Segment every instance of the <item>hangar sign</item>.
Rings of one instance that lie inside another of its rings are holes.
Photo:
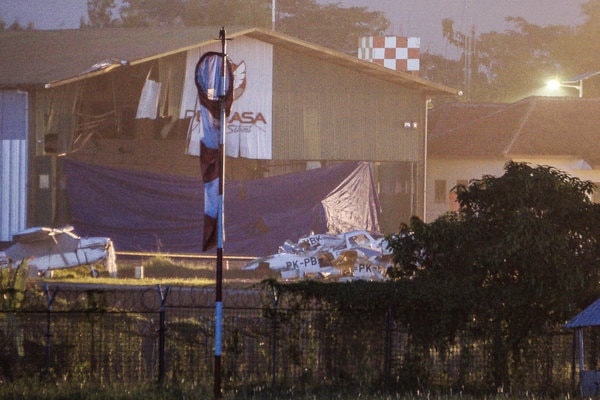
[[[233,39],[228,45],[228,57],[233,63],[234,82],[233,103],[227,123],[226,140],[226,152],[228,157],[239,157],[255,159],[272,159],[272,153],[272,45],[249,38],[242,37]],[[188,143],[186,154],[198,156],[200,152],[200,140],[203,136],[202,128],[199,115],[199,104],[193,78],[195,66],[201,54],[210,51],[220,51],[217,44],[188,51],[186,67],[186,75],[184,86],[180,119],[193,115],[188,134]]]

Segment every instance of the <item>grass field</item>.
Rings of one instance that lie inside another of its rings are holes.
[[[33,382],[0,385],[0,398],[5,399],[24,399],[69,400],[132,399],[155,400],[212,399],[216,397],[212,394],[200,392],[192,386],[179,388],[142,385],[135,387],[83,385],[64,382],[57,384],[44,385],[38,381]],[[235,400],[248,400],[252,399],[279,400],[289,399],[302,400],[527,400],[565,400],[573,398],[579,398],[567,394],[552,398],[535,396],[531,394],[513,395],[502,393],[478,396],[459,393],[440,394],[425,392],[406,394],[380,394],[342,393],[310,394],[298,395],[291,393],[276,395],[268,393],[262,393],[255,395],[240,394],[223,392],[222,399]]]
[[[210,286],[215,284],[215,262],[211,260],[182,260],[159,255],[153,257],[133,259],[134,258],[117,259],[118,275],[117,279],[109,277],[106,273],[101,272],[99,277],[91,278],[89,266],[84,266],[62,270],[55,270],[51,278],[45,278],[49,281],[75,281],[81,283],[139,285],[163,284],[189,286]],[[223,284],[229,286],[247,286],[276,275],[269,271],[246,271],[241,269],[245,262],[237,261],[228,261],[223,268]],[[136,278],[135,268],[143,265],[143,279]]]
[[[128,259],[118,260],[118,279],[111,278],[101,273],[100,277],[92,278],[87,267],[56,271],[52,278],[39,278],[43,281],[56,282],[71,282],[116,285],[147,285],[198,286],[215,287],[215,270],[214,261],[209,260],[195,261],[173,259],[166,256],[156,256],[143,259]],[[156,385],[140,385],[136,387],[112,385],[108,386],[98,385],[91,382],[71,382],[64,380],[44,382],[33,378],[26,382],[0,382],[0,399],[79,399],[83,400],[110,399],[142,399],[146,400],[163,399],[214,399],[213,393],[200,393],[193,383],[182,387],[164,387]],[[563,400],[580,397],[567,394],[554,397],[541,397],[531,394],[509,395],[505,393],[490,394],[477,396],[463,393],[449,393],[441,394],[425,392],[406,394],[378,394],[352,393],[350,387],[347,393],[307,394],[299,395],[288,393],[276,396],[269,393],[254,394],[224,393],[223,399],[270,399],[274,400],[285,399],[312,400],[330,399],[349,400],[507,400],[527,399],[548,400]],[[224,287],[250,287],[274,275],[268,271],[245,271],[241,269],[241,261],[226,266],[223,271]],[[144,279],[136,278],[135,269],[139,266],[144,266]]]

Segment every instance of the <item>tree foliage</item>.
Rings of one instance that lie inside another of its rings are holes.
[[[285,33],[298,38],[346,53],[357,53],[358,37],[376,34],[387,29],[391,25],[382,12],[370,11],[365,7],[355,7],[345,8],[335,4],[322,5],[314,0],[277,0],[275,30]],[[267,28],[272,28],[272,2],[267,0],[124,0],[120,9],[121,25],[126,26],[248,26]],[[103,21],[112,2],[108,0],[89,0],[90,18],[93,13],[102,17],[93,19]]]
[[[24,259],[14,268],[4,268],[0,269],[0,310],[5,311],[15,311],[20,310],[25,299],[25,293],[27,289],[28,263],[28,259]]]
[[[447,18],[442,21],[442,29],[445,40],[459,51],[460,56],[456,61],[463,73],[457,75],[453,69],[449,70],[449,74],[445,74],[447,61],[424,56],[424,76],[429,79],[434,70],[439,81],[461,89],[466,93],[465,100],[511,102],[529,96],[542,94],[547,81],[552,78],[566,80],[586,72],[598,70],[598,64],[595,56],[600,49],[597,39],[600,29],[600,0],[588,0],[582,7],[582,13],[586,18],[584,23],[574,29],[563,25],[540,26],[529,23],[522,17],[508,17],[509,29],[502,32],[461,32],[454,29],[454,21]],[[584,95],[592,97],[600,95],[600,79],[586,81]],[[573,96],[577,96],[577,91],[572,91]]]
[[[368,11],[367,7],[357,7],[343,8],[336,4],[321,5],[314,0],[281,0],[277,2],[279,9],[276,30],[280,31],[307,41],[350,54],[357,54],[358,41],[360,37],[378,34],[384,31],[389,27],[390,23],[383,13],[378,11]]]
[[[565,73],[563,77],[571,77],[576,76],[582,73],[600,71],[600,67],[597,59],[597,55],[600,51],[600,43],[597,38],[600,37],[600,0],[590,0],[582,4],[582,13],[585,18],[584,23],[576,28],[573,35],[565,37],[564,43],[561,49],[563,52],[560,61],[561,68]],[[585,81],[584,97],[596,97],[600,96],[600,78],[596,77]]]
[[[461,50],[461,56],[457,63],[463,71],[458,78],[454,72],[451,78],[455,82],[448,82],[452,86],[461,88],[467,94],[466,98],[478,101],[514,101],[524,97],[537,94],[545,85],[547,80],[558,75],[566,55],[564,49],[573,37],[571,29],[565,26],[553,25],[543,27],[529,23],[522,17],[510,17],[506,19],[512,28],[500,33],[493,31],[476,35],[472,32],[467,33],[455,31],[453,20],[445,19],[442,23],[444,36],[448,43]],[[425,67],[444,75],[444,65],[439,65],[434,58],[432,65]],[[468,81],[465,76],[471,76]]]
[[[196,0],[192,1],[184,0],[124,0],[120,12],[123,26],[215,26],[246,25],[266,27],[270,20],[270,3],[263,0]]]
[[[118,20],[112,14],[117,11],[117,6],[115,0],[87,0],[88,18],[89,22],[81,21],[80,25],[83,29],[87,27],[94,28],[104,28],[114,26],[118,24]]]
[[[396,263],[395,278],[410,282],[410,290],[416,298],[422,297],[415,312],[421,319],[412,319],[414,335],[434,343],[451,342],[456,333],[467,330],[494,343],[495,385],[507,385],[508,359],[516,363],[529,340],[566,321],[598,295],[599,228],[600,207],[589,200],[594,187],[591,182],[581,181],[551,167],[541,166],[534,167],[524,163],[509,162],[502,177],[487,176],[455,188],[460,210],[447,214],[428,224],[416,218],[398,234],[390,237]]]
[[[35,26],[33,22],[28,22],[26,26],[23,26],[18,19],[16,19],[9,25],[8,26],[4,20],[0,18],[0,30],[22,31],[25,30],[34,30]]]

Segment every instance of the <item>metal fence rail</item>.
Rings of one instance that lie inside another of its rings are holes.
[[[180,287],[108,288],[61,285],[28,292],[27,304],[20,312],[0,312],[0,382],[13,381],[23,377],[39,376],[51,380],[95,381],[100,383],[157,382],[172,384],[192,384],[209,392],[213,382],[214,350],[214,298],[212,290]],[[490,373],[489,346],[466,335],[457,339],[455,344],[445,349],[417,349],[391,309],[374,316],[361,312],[339,311],[317,303],[298,308],[276,303],[269,291],[251,290],[227,291],[224,297],[222,379],[224,390],[242,392],[268,391],[301,393],[321,388],[337,388],[351,385],[358,389],[388,391],[419,388],[464,389],[489,389]],[[537,340],[528,353],[522,355],[521,371],[513,371],[522,384],[533,390],[573,389],[572,337],[559,332]]]

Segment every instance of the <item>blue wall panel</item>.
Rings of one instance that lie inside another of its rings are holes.
[[[13,234],[26,228],[27,216],[27,193],[28,145],[27,141],[28,133],[28,96],[26,92],[12,90],[10,91],[0,91],[0,241],[11,241]]]

